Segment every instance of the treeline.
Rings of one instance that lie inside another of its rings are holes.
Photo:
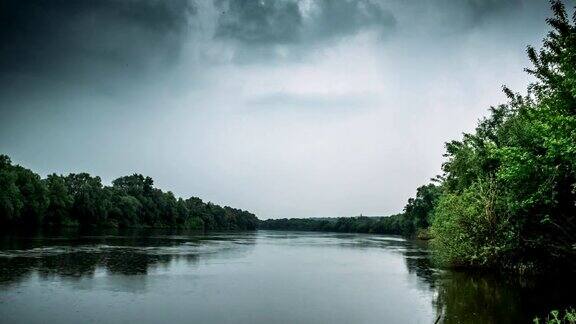
[[[403,234],[403,228],[401,223],[404,219],[402,214],[385,217],[368,217],[364,216],[352,217],[326,218],[313,218],[269,219],[260,221],[259,225],[259,229],[282,230],[307,231],[320,231],[339,232],[362,233],[393,234]]]
[[[561,1],[552,1],[553,17],[546,20],[552,29],[544,40],[544,44],[540,51],[528,46],[527,53],[533,67],[525,70],[537,80],[529,86],[526,94],[522,95],[503,87],[509,102],[490,108],[490,115],[479,122],[474,132],[463,136],[463,140],[447,142],[442,174],[433,179],[432,183],[418,188],[416,197],[408,201],[403,214],[381,219],[345,218],[331,223],[293,219],[263,222],[261,227],[281,229],[297,229],[351,231],[412,235],[419,231],[430,231],[436,261],[454,267],[490,267],[523,272],[534,272],[548,270],[576,270],[576,15],[569,18]],[[386,226],[377,226],[384,221]]]
[[[418,236],[421,238],[429,238],[428,229],[433,210],[441,194],[441,188],[434,184],[429,184],[424,186],[419,187],[415,197],[409,199],[402,213],[384,217],[368,217],[364,216],[331,218],[313,218],[269,219],[260,221],[259,228],[263,229],[280,230],[321,231],[358,233],[391,234],[410,236]]]
[[[255,229],[258,221],[255,215],[243,210],[203,202],[200,198],[192,197],[187,199],[177,198],[170,192],[165,192],[154,187],[152,178],[137,174],[121,177],[113,181],[111,186],[103,186],[100,177],[94,177],[86,173],[70,174],[66,176],[52,174],[43,179],[37,174],[21,166],[12,164],[8,156],[0,154],[0,226],[5,227],[73,226],[94,227],[159,227],[182,228],[202,230],[236,230]]]

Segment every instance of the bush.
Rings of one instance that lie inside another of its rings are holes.
[[[434,238],[432,244],[436,261],[443,265],[448,265],[456,267],[469,266],[493,266],[498,264],[513,250],[515,238],[514,233],[510,231],[509,220],[501,215],[504,215],[499,198],[499,192],[493,180],[484,180],[476,182],[461,193],[445,193],[440,199],[435,211],[431,232]]]

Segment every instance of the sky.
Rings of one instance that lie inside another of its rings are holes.
[[[155,186],[182,197],[197,196],[207,201],[253,211],[259,218],[383,215],[398,213],[420,185],[440,173],[444,143],[473,130],[478,120],[487,114],[490,106],[505,103],[502,84],[521,92],[532,79],[522,70],[530,65],[525,52],[527,44],[539,47],[548,29],[545,20],[550,13],[546,0],[438,0],[416,1],[394,0],[99,0],[0,0],[0,153],[9,155],[13,161],[41,174],[83,172],[100,176],[106,185],[119,176],[138,173],[153,177]]]

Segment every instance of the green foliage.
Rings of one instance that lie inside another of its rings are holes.
[[[41,226],[67,226],[74,225],[93,227],[97,226],[116,227],[159,227],[184,228],[202,230],[232,230],[255,229],[257,225],[257,218],[249,212],[229,207],[223,207],[210,203],[205,203],[198,198],[193,197],[187,200],[177,198],[170,192],[165,192],[153,187],[153,179],[137,174],[121,177],[113,181],[112,186],[104,186],[99,177],[93,177],[86,173],[72,174],[65,176],[53,174],[44,179],[31,171],[20,166],[13,165],[7,155],[0,155],[0,225],[5,226],[30,227]]]
[[[45,211],[48,205],[47,191],[39,176],[31,171],[20,166],[12,165],[8,156],[4,155],[0,155],[0,224],[26,224],[37,225],[42,224]]]
[[[558,265],[569,265],[576,255],[576,156],[576,27],[568,19],[562,3],[556,0],[551,5],[555,16],[547,21],[553,29],[545,40],[543,50],[537,51],[529,46],[528,55],[534,67],[527,70],[538,80],[528,88],[528,95],[522,96],[503,88],[510,100],[507,104],[491,108],[491,115],[480,122],[474,133],[465,135],[461,141],[453,141],[445,145],[447,161],[443,164],[442,193],[437,207],[433,213],[432,231],[438,259],[450,266],[498,266],[523,271]]]
[[[47,210],[46,209],[45,223],[52,226],[59,226],[64,224],[70,220],[69,212],[74,201],[73,197],[69,193],[65,178],[55,174],[50,174],[44,181],[45,184],[48,191],[48,196],[49,204]]]
[[[410,198],[404,209],[404,218],[402,224],[402,233],[406,235],[411,235],[421,229],[428,228],[433,218],[434,209],[441,194],[441,188],[431,183],[417,188],[416,198]]]
[[[66,182],[69,192],[72,197],[73,203],[70,212],[72,220],[83,226],[96,226],[100,224],[105,224],[107,220],[108,202],[100,177],[93,177],[86,173],[79,174],[71,174],[66,177]]]
[[[18,166],[14,166],[13,171],[16,175],[16,185],[19,190],[22,203],[22,208],[20,212],[20,218],[19,222],[26,224],[30,224],[37,225],[42,224],[44,213],[48,205],[47,193],[46,189],[41,180],[40,176],[25,168]]]
[[[404,213],[394,215],[386,217],[367,217],[363,216],[355,217],[325,218],[313,218],[301,219],[297,218],[287,219],[270,219],[260,222],[259,227],[264,229],[285,230],[322,231],[359,233],[392,234],[410,236],[416,236],[420,232],[419,238],[428,239],[429,235],[425,231],[433,217],[434,208],[441,194],[441,188],[434,184],[428,184],[418,188],[417,193],[415,198],[410,198],[404,209]]]
[[[12,169],[11,162],[8,156],[4,155],[0,155],[0,224],[9,224],[19,220],[21,211],[23,207],[23,201],[22,196],[16,183],[17,175]]]
[[[435,209],[435,215],[431,229],[434,239],[432,243],[438,261],[455,266],[494,266],[502,259],[506,258],[513,248],[518,239],[517,235],[509,226],[509,219],[505,217],[506,213],[502,206],[501,193],[493,179],[474,182],[471,186],[460,193],[444,193]]]
[[[260,222],[259,227],[263,229],[282,230],[315,231],[340,232],[361,233],[388,234],[402,234],[402,228],[403,213],[386,217],[367,217],[363,216],[355,217],[325,218],[315,218],[269,219]]]

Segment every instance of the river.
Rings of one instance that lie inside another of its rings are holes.
[[[534,316],[575,302],[570,292],[576,291],[574,280],[564,278],[530,279],[436,269],[430,261],[430,251],[425,243],[407,240],[398,236],[305,232],[263,231],[201,234],[152,230],[127,232],[14,234],[0,236],[0,322],[7,323],[371,323],[531,323]]]

